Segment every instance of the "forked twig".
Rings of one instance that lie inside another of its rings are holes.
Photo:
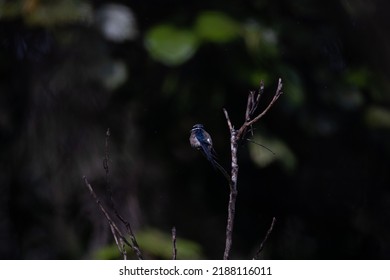
[[[124,248],[124,247],[123,243],[129,246],[136,254],[138,258],[142,261],[143,257],[138,247],[136,247],[127,240],[122,233],[110,216],[108,212],[106,210],[94,191],[86,176],[83,177],[83,178],[85,185],[89,191],[92,196],[95,200],[108,222],[112,233],[113,233],[114,238],[119,250],[126,259],[126,253],[123,252]]]
[[[128,245],[136,254],[138,259],[140,260],[144,259],[131,227],[130,223],[121,216],[117,210],[114,203],[109,178],[109,159],[110,161],[109,144],[110,131],[108,127],[106,132],[105,145],[105,155],[103,161],[103,167],[105,171],[106,187],[108,194],[110,202],[110,207],[118,219],[125,225],[126,231],[130,238],[131,242],[127,241],[127,240],[119,229],[106,210],[97,196],[93,189],[91,185],[88,181],[86,176],[83,177],[86,186],[100,208],[109,223],[110,227],[112,233],[117,246],[124,259],[127,259],[127,254],[126,250],[125,245]]]
[[[282,93],[282,88],[283,86],[281,78],[279,78],[278,83],[278,85],[275,94],[273,98],[269,104],[262,112],[252,119],[246,119],[244,123],[241,127],[237,132],[237,137],[241,139],[242,138],[244,133],[247,129],[248,127],[252,125],[265,115],[268,111],[278,99],[283,92]],[[259,101],[259,100],[261,93],[260,91],[258,95],[259,96],[257,100]],[[260,90],[262,91],[264,86],[260,86]],[[256,109],[258,104],[255,104]]]

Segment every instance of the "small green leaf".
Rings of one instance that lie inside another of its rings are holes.
[[[228,16],[220,12],[208,11],[200,14],[196,21],[195,28],[196,32],[200,38],[204,40],[218,43],[222,43],[230,41],[235,38],[239,35],[240,28],[238,23]]]
[[[170,66],[180,65],[190,59],[196,51],[198,46],[198,41],[196,36],[191,31],[177,28],[170,25],[158,25],[149,30],[146,35],[144,43],[151,56],[156,60]]]

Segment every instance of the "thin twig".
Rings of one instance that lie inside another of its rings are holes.
[[[115,204],[113,199],[112,190],[110,183],[109,176],[109,164],[110,158],[109,139],[111,135],[109,127],[106,132],[105,145],[105,156],[103,162],[103,166],[105,170],[106,180],[106,186],[109,197],[110,202],[110,206],[114,213],[117,217],[124,225],[128,234],[133,245],[132,247],[139,259],[143,259],[140,249],[130,223],[121,216],[115,206]]]
[[[104,207],[94,191],[86,176],[84,176],[83,179],[85,183],[85,185],[103,213],[108,222],[112,232],[115,240],[118,247],[123,247],[122,242],[129,246],[134,251],[137,256],[139,260],[142,260],[143,258],[142,254],[137,244],[134,244],[134,243],[130,234],[130,236],[132,243],[129,242],[124,236],[110,216]],[[122,250],[119,251],[123,254]]]
[[[172,229],[172,245],[173,249],[171,250],[173,250],[172,255],[172,259],[175,260],[177,259],[177,254],[176,239],[176,229],[174,226]]]
[[[250,121],[251,112],[253,107],[254,107],[255,99],[254,97],[255,93],[254,91],[250,91],[248,97],[246,110],[245,117],[245,121]]]
[[[119,244],[118,237],[124,240],[122,241],[128,245],[128,246],[132,247],[132,245],[128,242],[119,229],[111,218],[94,191],[86,176],[83,177],[83,178],[85,185],[89,191],[92,196],[95,200],[108,222],[112,232],[115,240],[118,246],[119,246]]]
[[[260,99],[264,92],[264,82],[262,81],[261,80],[260,85],[258,92],[256,96],[256,101],[255,99],[254,105],[250,111],[250,113],[251,119],[253,115],[257,109],[258,106],[260,102]]]
[[[244,140],[247,140],[249,142],[259,146],[262,147],[267,150],[274,155],[276,155],[275,152],[274,152],[270,149],[267,147],[248,138]]]
[[[126,231],[130,238],[132,244],[132,248],[136,254],[139,260],[143,259],[142,253],[136,239],[135,235],[132,230],[130,223],[122,218],[116,211],[115,213],[116,215],[126,227]]]
[[[268,111],[273,105],[277,100],[283,92],[282,91],[283,83],[282,85],[282,81],[279,77],[277,89],[275,94],[273,98],[269,104],[261,113],[251,120],[249,121],[246,120],[245,122],[238,131],[237,133],[237,137],[239,138],[243,137],[244,131],[246,131],[247,128],[252,125],[265,115]]]
[[[114,238],[114,239],[119,251],[121,252],[122,256],[123,256],[122,250],[122,246],[120,246],[120,238],[118,238],[114,227],[110,225],[110,229]]]
[[[223,107],[223,111],[225,115],[225,117],[227,121],[228,126],[230,131],[234,129],[230,120],[227,110],[224,108]]]
[[[277,218],[273,217],[272,222],[269,229],[268,230],[262,242],[261,243],[259,248],[257,252],[256,253],[255,257],[253,258],[254,260],[259,258],[259,256],[263,249],[265,244],[273,229],[276,219]]]
[[[106,132],[105,143],[105,153],[103,161],[103,167],[105,171],[106,187],[107,192],[110,200],[110,206],[113,210],[114,208],[114,204],[113,200],[112,191],[109,179],[109,166],[110,156],[109,143],[109,139],[111,135],[110,133],[110,129],[108,128]]]
[[[120,241],[120,242],[122,246],[121,250],[123,257],[124,260],[127,260],[127,253],[125,244],[121,238]]]
[[[253,115],[256,111],[258,107],[260,100],[261,97],[264,91],[264,82],[262,81],[261,80],[260,85],[258,92],[252,91],[250,91],[248,95],[247,106],[245,116],[245,122],[250,122],[253,117]],[[240,134],[244,135],[242,137],[247,134],[248,129],[248,125]],[[253,130],[252,125],[249,125],[250,129],[249,130],[253,137]]]
[[[126,245],[122,239],[123,238],[118,238],[114,227],[110,226],[111,231],[114,238],[114,239],[119,251],[123,257],[124,260],[128,259],[127,258],[127,252],[125,246]]]

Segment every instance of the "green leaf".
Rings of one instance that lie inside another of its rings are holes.
[[[219,12],[210,11],[206,11],[199,15],[196,21],[195,28],[196,32],[200,38],[206,41],[214,42],[218,43],[222,43],[230,41],[235,38],[239,35],[240,27],[238,23],[228,16],[223,13]]]
[[[198,46],[198,41],[196,36],[191,31],[177,28],[170,25],[158,25],[149,30],[146,35],[144,43],[151,56],[158,61],[169,66],[179,65],[190,59],[196,51]]]

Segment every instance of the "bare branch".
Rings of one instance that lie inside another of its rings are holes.
[[[225,108],[224,111],[227,122],[230,131],[231,139],[230,137],[231,149],[231,177],[229,181],[230,192],[229,196],[228,211],[228,216],[227,221],[226,232],[225,249],[223,259],[225,260],[229,259],[230,254],[232,245],[232,236],[234,224],[235,210],[237,191],[238,166],[237,159],[237,148],[238,144],[236,136],[236,131],[232,125],[229,118],[228,113]]]
[[[89,191],[92,196],[95,200],[108,222],[116,243],[119,248],[119,239],[123,239],[124,243],[125,243],[129,246],[132,247],[130,243],[128,242],[119,229],[111,218],[107,211],[105,209],[101,202],[94,191],[86,176],[83,177],[85,185]]]
[[[251,117],[251,113],[252,109],[255,105],[254,106],[255,101],[254,94],[255,96],[255,92],[254,91],[250,91],[248,95],[247,105],[246,110],[245,117],[245,121],[249,121]]]
[[[129,246],[134,251],[137,256],[139,260],[142,260],[143,258],[142,254],[139,248],[137,243],[134,243],[135,238],[134,235],[130,235],[131,240],[132,244],[128,241],[127,240],[119,229],[106,210],[97,196],[88,180],[86,176],[83,177],[85,185],[89,191],[92,196],[95,200],[108,222],[114,237],[116,243],[118,247],[119,248],[123,248],[122,242]],[[119,251],[123,254],[123,249]],[[125,259],[125,254],[124,257]]]
[[[245,121],[249,121],[252,119],[253,115],[257,109],[258,106],[260,101],[260,97],[261,97],[264,91],[264,82],[262,81],[261,80],[259,89],[257,93],[255,91],[251,91],[249,95],[248,94],[248,99],[246,115]]]
[[[130,238],[131,242],[131,247],[136,254],[139,260],[143,259],[142,253],[136,239],[135,235],[132,230],[130,223],[122,218],[116,211],[115,213],[116,215],[126,227],[126,231]]]
[[[251,120],[246,120],[245,122],[238,131],[237,133],[237,137],[239,138],[243,137],[248,127],[252,125],[265,115],[268,111],[278,99],[283,92],[282,93],[282,88],[283,86],[281,78],[279,78],[278,83],[277,89],[273,98],[269,104],[261,113]]]
[[[230,120],[227,110],[224,108],[223,107],[223,111],[225,115],[229,129],[230,131],[234,130],[234,129]]]
[[[114,213],[117,217],[124,225],[132,243],[132,248],[135,252],[137,256],[139,259],[143,259],[142,254],[132,229],[130,222],[129,222],[121,216],[115,206],[115,205],[112,194],[112,189],[110,184],[109,175],[109,164],[110,158],[109,139],[111,135],[109,127],[106,132],[105,145],[105,156],[103,162],[103,166],[105,170],[106,180],[106,186],[108,194],[110,201],[110,206]]]
[[[231,159],[231,171],[229,183],[230,191],[228,207],[228,214],[226,232],[225,249],[223,259],[225,260],[229,259],[232,245],[232,236],[234,223],[236,199],[238,192],[237,185],[239,165],[238,167],[237,150],[238,142],[245,137],[248,127],[250,127],[262,117],[263,117],[276,101],[282,93],[282,82],[280,78],[276,92],[271,102],[260,114],[253,118],[253,116],[259,104],[260,98],[264,90],[264,85],[262,81],[260,84],[260,88],[257,94],[253,91],[249,93],[245,115],[245,121],[239,130],[235,130],[232,124],[226,109],[223,109],[230,133]],[[272,222],[271,228],[266,237],[267,238],[272,229],[274,221]],[[267,240],[265,239],[263,243]]]
[[[229,197],[228,210],[228,215],[226,231],[225,249],[223,258],[224,260],[228,260],[230,258],[230,254],[232,246],[232,237],[234,225],[235,210],[237,194],[237,190],[233,190],[231,189]]]
[[[121,250],[123,257],[124,260],[127,260],[127,256],[126,245],[123,241],[124,240],[120,239],[120,242],[122,246],[121,245]]]
[[[282,82],[280,78],[279,79],[277,89],[275,94],[272,100],[269,104],[266,109],[264,109],[262,113],[261,113],[256,117],[248,123],[247,124],[247,125],[251,125],[256,122],[268,112],[268,111],[277,100],[283,92],[282,91]]]

